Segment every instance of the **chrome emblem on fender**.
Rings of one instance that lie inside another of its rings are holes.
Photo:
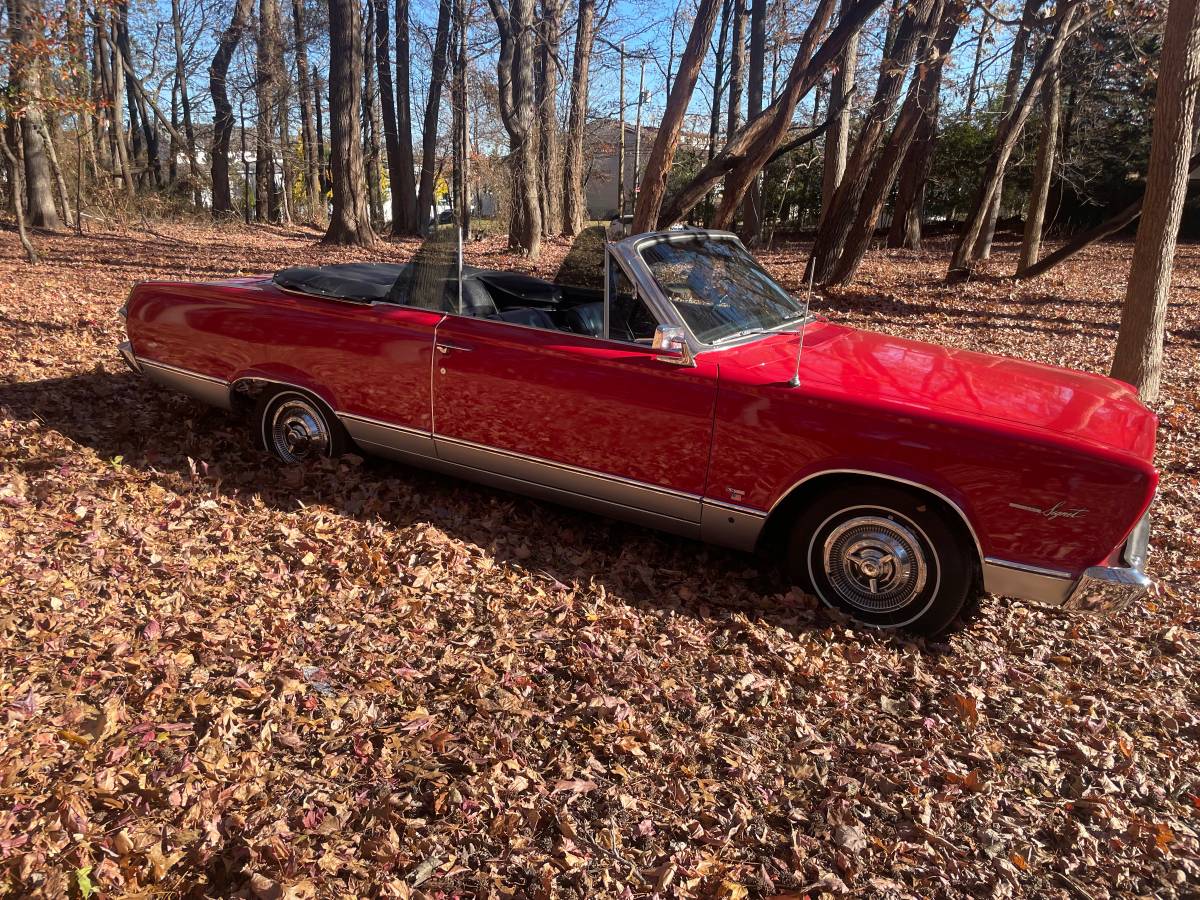
[[[1089,511],[1085,508],[1067,508],[1063,501],[1059,501],[1052,507],[1045,509],[1029,505],[1017,503],[1008,503],[1011,508],[1017,509],[1037,514],[1051,520],[1059,518],[1083,518]]]

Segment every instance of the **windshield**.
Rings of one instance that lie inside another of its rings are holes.
[[[734,241],[697,236],[683,239],[675,238],[654,243],[641,249],[641,255],[660,288],[698,339],[704,343],[715,343],[797,322],[806,316],[804,305],[779,286],[744,249]]]

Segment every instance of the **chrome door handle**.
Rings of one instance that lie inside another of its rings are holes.
[[[437,351],[443,354],[447,354],[452,351],[471,352],[473,348],[455,344],[440,341],[435,344]]]

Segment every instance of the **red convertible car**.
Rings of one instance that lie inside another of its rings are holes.
[[[733,548],[773,552],[806,589],[867,624],[938,633],[982,590],[1072,610],[1113,611],[1144,593],[1151,583],[1143,573],[1157,473],[1152,463],[1157,420],[1129,386],[1106,377],[860,331],[816,316],[775,282],[732,234],[684,229],[598,244],[595,282],[572,284],[462,266],[460,251],[428,263],[335,265],[211,283],[143,282],[134,288],[124,309],[128,339],[119,349],[130,366],[151,380],[217,406],[247,410],[264,447],[287,464],[350,447]]]

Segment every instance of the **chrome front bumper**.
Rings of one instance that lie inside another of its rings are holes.
[[[1144,572],[1149,540],[1150,521],[1148,512],[1135,527],[1121,550],[1120,560],[1125,566],[1097,566],[1089,568],[1077,579],[1067,573],[991,558],[984,561],[984,587],[989,593],[1022,599],[1068,611],[1101,614],[1115,614],[1146,595],[1153,582]]]
[[[1145,595],[1153,583],[1143,572],[1136,568],[1108,567],[1100,566],[1087,569],[1071,591],[1061,608],[1070,611],[1107,614],[1118,612]]]

